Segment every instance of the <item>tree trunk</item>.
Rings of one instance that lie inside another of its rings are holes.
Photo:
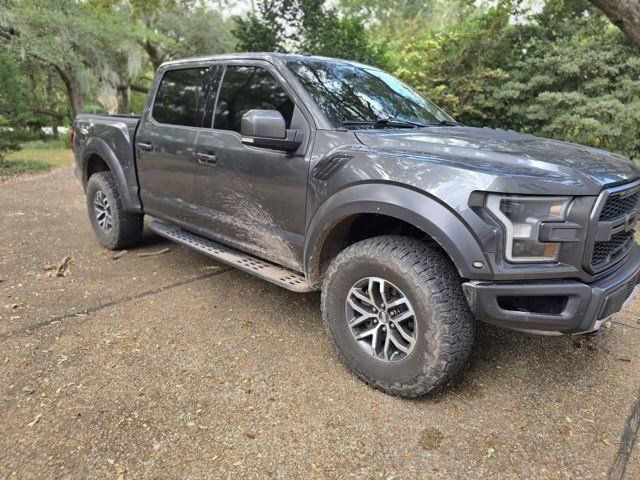
[[[83,103],[82,96],[80,90],[79,84],[75,78],[71,77],[68,81],[63,78],[67,92],[68,98],[72,113],[72,122],[77,114],[82,113],[83,109]]]
[[[57,124],[53,124],[51,127],[52,129],[52,133],[53,139],[57,140],[60,138],[59,133],[58,126]]]
[[[148,55],[150,60],[154,67],[154,70],[157,70],[163,62],[163,59],[157,49],[155,45],[147,38],[141,45]]]
[[[83,103],[81,91],[79,83],[72,72],[67,70],[56,64],[52,64],[53,67],[61,78],[67,91],[67,95],[72,114],[70,119],[72,123],[78,113],[82,113],[83,109]]]
[[[599,8],[609,19],[613,24],[620,28],[636,47],[640,49],[640,2],[637,0],[590,0],[592,4]]]
[[[118,87],[118,113],[122,113],[126,114],[130,113],[130,93],[129,88],[125,87]]]

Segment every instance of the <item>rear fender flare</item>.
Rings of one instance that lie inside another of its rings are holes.
[[[308,226],[304,249],[305,271],[310,280],[315,283],[319,282],[319,260],[325,238],[332,228],[342,220],[353,215],[365,213],[381,214],[397,218],[413,225],[431,237],[442,247],[452,260],[462,278],[473,278],[480,274],[490,272],[487,260],[478,242],[464,223],[454,212],[432,197],[420,192],[395,185],[378,184],[362,184],[346,188],[336,193],[321,205],[312,218]],[[471,264],[478,261],[484,262],[483,268],[476,268]]]
[[[127,182],[124,171],[118,159],[110,147],[101,138],[93,137],[87,141],[82,154],[82,183],[85,190],[88,179],[88,169],[89,159],[95,155],[99,156],[107,165],[115,180],[121,199],[122,205],[126,211],[137,212],[141,212],[141,204],[137,198],[132,198]]]

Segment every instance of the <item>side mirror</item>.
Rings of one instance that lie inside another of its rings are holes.
[[[296,129],[286,129],[286,123],[281,113],[276,110],[270,110],[252,109],[245,113],[241,120],[241,127],[242,143],[249,145],[291,152],[297,150],[302,143],[303,137],[302,132]]]

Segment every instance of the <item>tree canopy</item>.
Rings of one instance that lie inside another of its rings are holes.
[[[79,111],[140,112],[154,70],[163,62],[175,58],[234,51],[304,52],[361,61],[394,73],[466,124],[510,128],[608,149],[640,159],[640,48],[635,37],[638,19],[637,2],[586,0],[400,0],[392,3],[369,0],[253,0],[249,11],[230,16],[233,0],[22,0],[3,0],[0,6],[0,128],[40,130],[44,126],[66,125]]]

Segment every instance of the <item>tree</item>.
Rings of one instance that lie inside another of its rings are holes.
[[[390,2],[382,2],[378,0],[340,0],[340,4],[348,13],[356,15],[367,20],[367,24],[373,35],[387,39],[394,39],[405,38],[423,32],[428,29],[441,29],[460,18],[466,9],[463,1],[457,0],[401,0]]]
[[[632,157],[640,157],[640,57],[622,34],[584,0],[547,0],[542,12],[521,16],[524,20],[517,22],[510,20],[520,14],[517,4],[503,3],[489,9],[477,9],[464,18],[446,28],[427,31],[421,36],[405,41],[399,49],[392,52],[397,74],[466,124],[481,126],[491,125],[584,144],[616,151]]]
[[[170,59],[228,52],[234,49],[234,40],[226,20],[217,11],[207,7],[194,0],[130,0],[126,2],[131,8],[131,20],[134,34],[137,42],[145,52],[154,69],[158,68],[162,63]],[[110,0],[104,0],[110,5]]]
[[[386,65],[387,61],[385,42],[372,40],[365,28],[363,20],[358,16],[338,9],[329,5],[323,0],[260,0],[255,9],[246,18],[235,18],[236,25],[232,32],[238,40],[238,51],[273,51],[297,53],[307,52],[312,54],[336,57],[360,61],[375,65]]]
[[[113,44],[113,20],[95,9],[88,3],[71,0],[30,0],[29,2],[17,1],[11,3],[0,10],[0,37],[4,39],[4,47],[18,58],[24,57],[57,75],[64,85],[66,91],[69,107],[68,117],[72,118],[83,110],[84,96],[87,84],[86,79],[105,70],[106,66],[104,52],[108,52]],[[120,38],[127,37],[120,32]]]
[[[637,48],[640,48],[640,3],[636,0],[590,0],[592,4],[599,8],[610,20],[615,25],[621,29]]]
[[[26,86],[24,82],[24,78],[20,75],[19,68],[11,55],[6,52],[0,52],[0,83],[3,87],[0,90],[0,170],[4,165],[4,157],[6,152],[17,149],[17,143],[8,137],[7,119],[22,112],[22,108],[25,102],[26,94]]]

